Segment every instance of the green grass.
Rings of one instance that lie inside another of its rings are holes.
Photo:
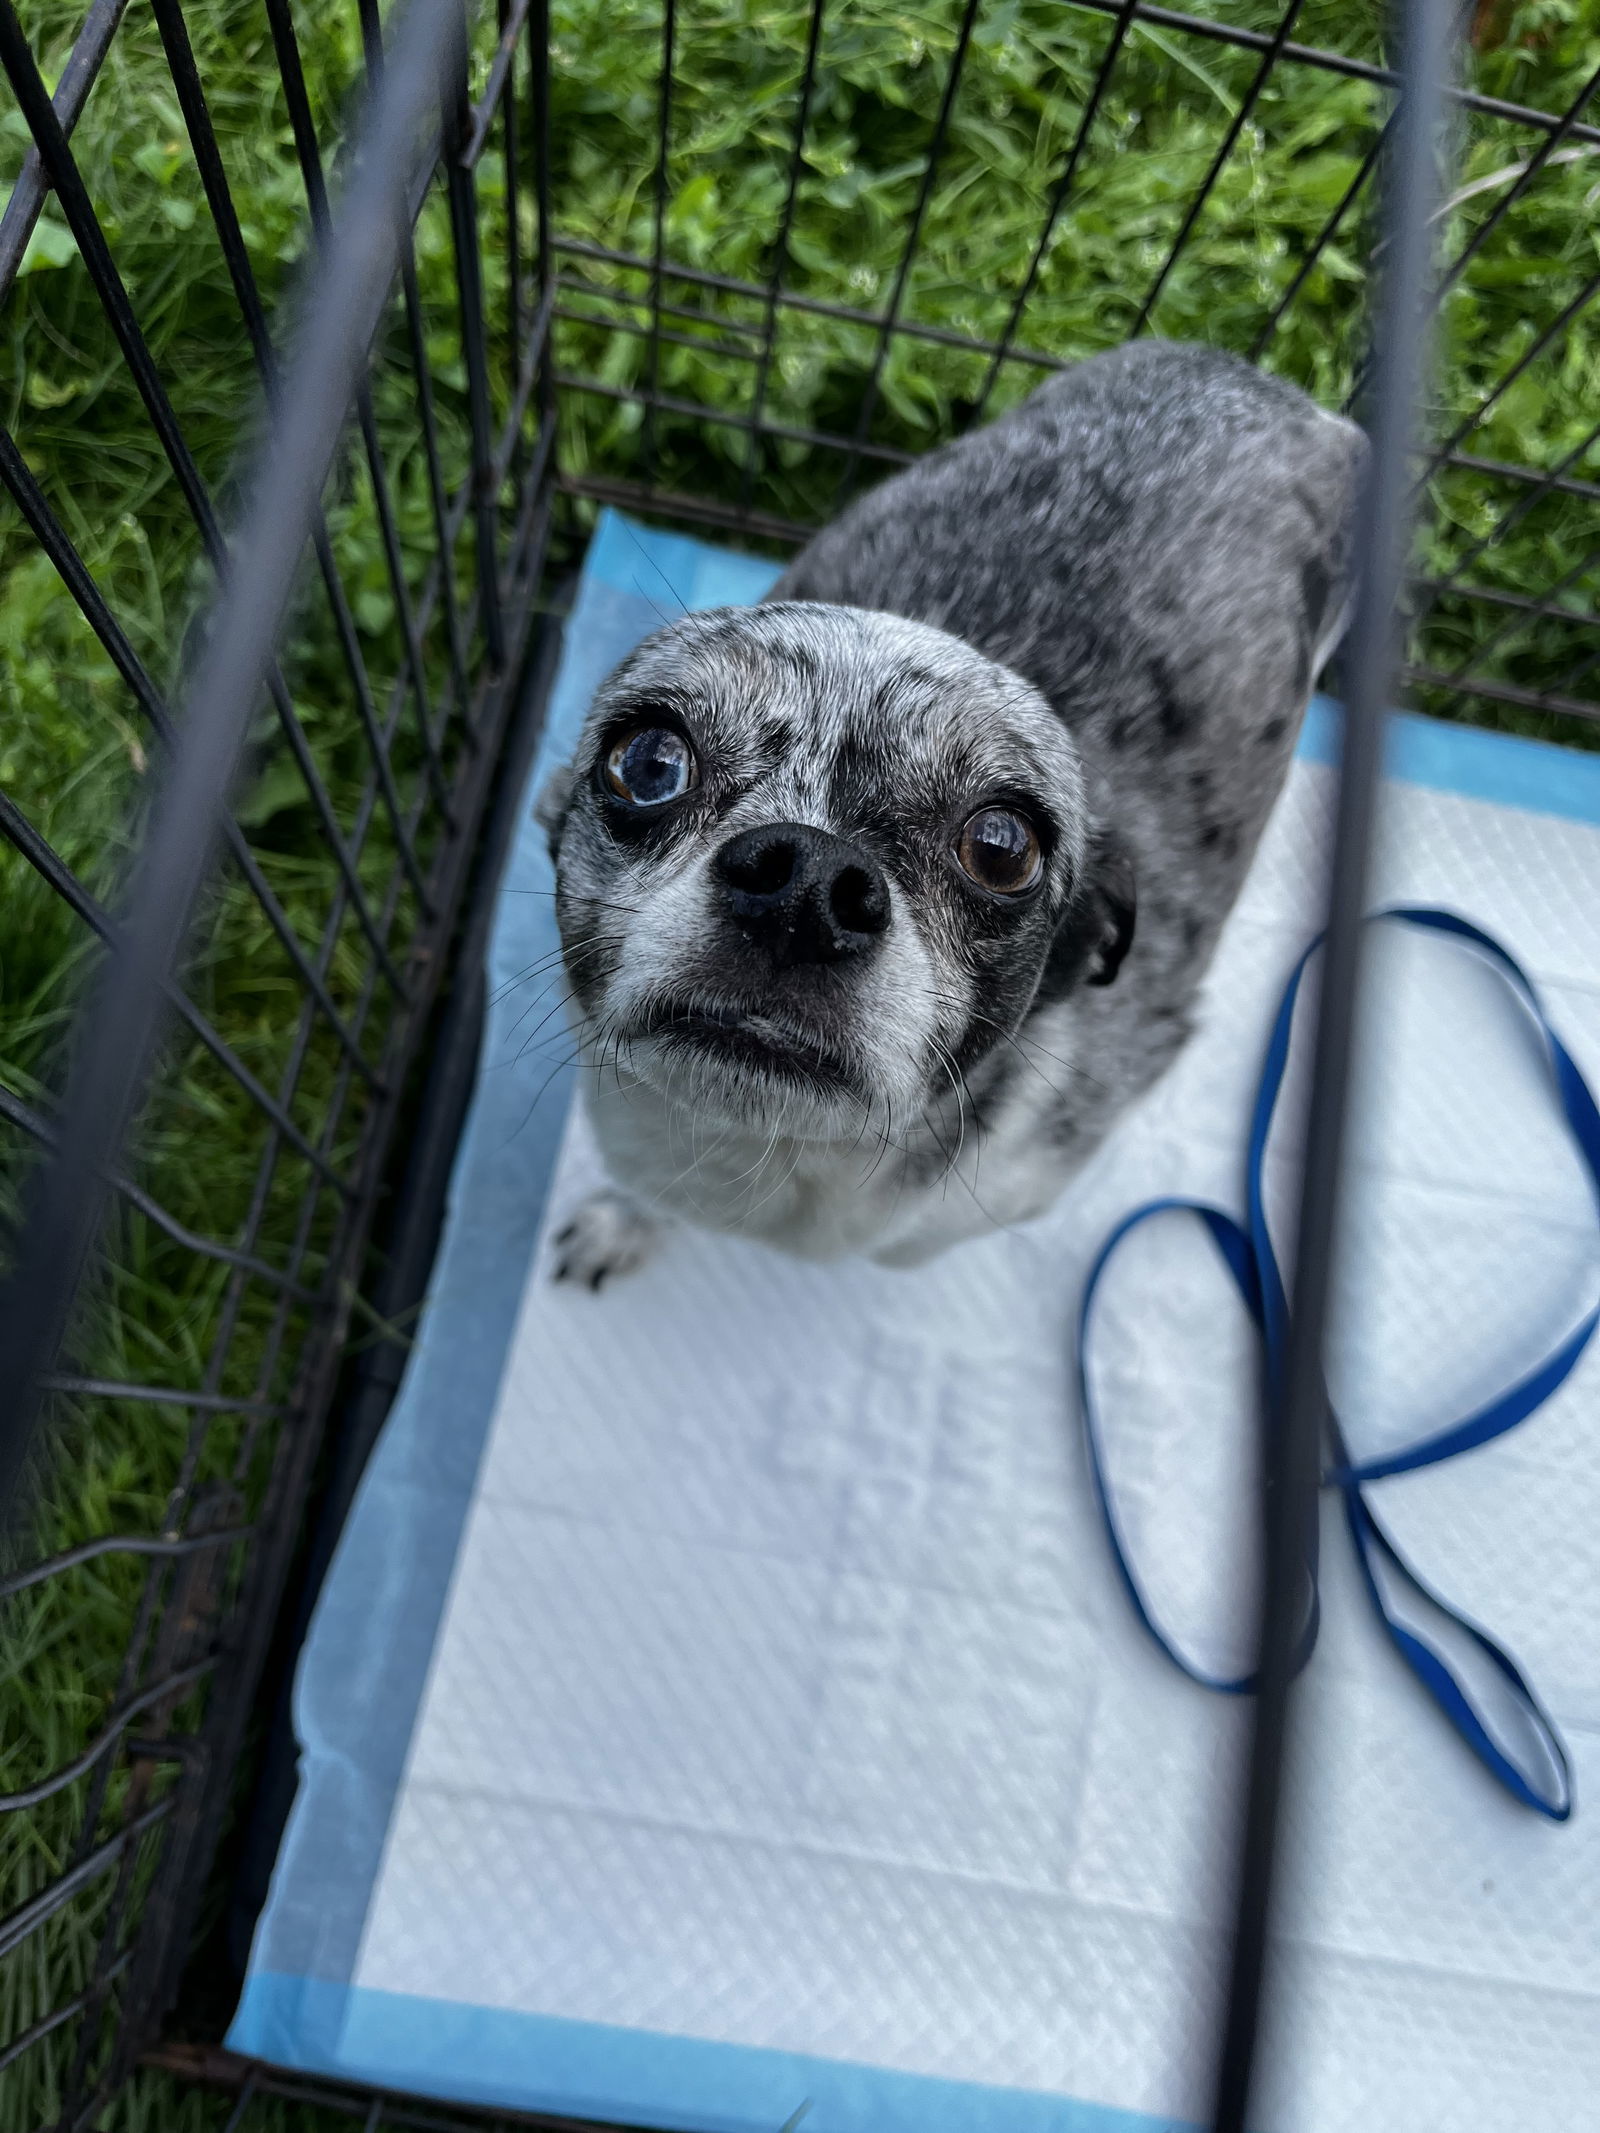
[[[149,671],[170,688],[210,581],[205,558],[57,211],[49,211],[0,324],[0,412]],[[76,137],[83,170],[202,472],[225,506],[257,403],[247,352],[149,10],[134,6]],[[1053,0],[991,0],[983,11],[904,301],[907,318],[977,338],[1002,330],[1112,22]],[[1122,338],[1256,69],[1253,56],[1142,24],[1131,33],[1019,333],[1023,345],[1076,357]],[[113,898],[132,850],[157,744],[129,693],[13,514],[0,504],[0,783],[100,897]],[[958,0],[853,0],[828,19],[790,251],[793,291],[871,312],[887,300],[956,32]],[[1155,330],[1249,351],[1368,146],[1382,103],[1367,85],[1285,65],[1255,107],[1155,314]],[[802,0],[680,0],[666,245],[676,262],[758,285],[770,269],[807,22]],[[554,0],[555,195],[563,234],[638,257],[651,253],[661,0]],[[1433,416],[1442,430],[1470,411],[1596,270],[1600,157],[1552,165],[1484,247],[1446,304]],[[10,1607],[0,1697],[0,1789],[26,1784],[74,1752],[103,1722],[144,1578],[138,1564],[110,1558]],[[283,297],[304,243],[304,196],[261,0],[193,0],[186,12],[255,271],[269,309]],[[575,392],[563,402],[562,465],[738,501],[802,521],[827,515],[842,471],[838,455],[777,441],[753,465],[741,430],[664,414],[649,445],[637,402]],[[81,1342],[85,1368],[149,1381],[198,1383],[229,1308],[229,1280],[124,1208]],[[254,1110],[193,1042],[177,1036],[139,1132],[139,1177],[178,1219],[214,1237],[238,1235],[253,1193],[262,1139]],[[111,1528],[154,1530],[189,1448],[184,1412],[97,1402],[65,1410],[37,1539],[51,1549]],[[47,1109],[92,948],[77,920],[0,844],[0,1084]],[[193,992],[253,1071],[275,1086],[293,1043],[299,988],[255,901],[231,878],[211,898],[193,966]],[[1334,406],[1348,395],[1359,359],[1373,230],[1364,199],[1306,281],[1263,359]],[[1488,459],[1552,467],[1593,422],[1600,330],[1587,312],[1494,408],[1470,446]],[[1501,98],[1559,106],[1600,59],[1589,0],[1482,7],[1475,85]],[[268,728],[241,814],[262,868],[302,941],[316,943],[330,893],[330,855],[298,775]],[[849,435],[877,338],[871,327],[786,311],[766,396],[776,422]],[[327,603],[311,589],[285,653],[285,674],[339,817],[348,823],[367,759]],[[699,312],[659,354],[663,390],[728,414],[749,409],[755,371],[713,345],[761,323],[762,304],[668,275],[667,301]],[[567,255],[576,306],[611,322],[559,325],[559,365],[624,393],[645,383],[643,275]],[[874,439],[915,451],[969,418],[985,364],[965,351],[905,339],[886,361]],[[351,455],[328,496],[330,535],[381,703],[402,659],[367,477]],[[1535,595],[1573,576],[1557,606],[1585,612],[1588,500],[1551,494],[1472,566],[1472,578],[1508,594]],[[448,478],[466,466],[465,398],[446,218],[433,200],[418,230],[419,269]],[[0,2039],[80,1988],[100,1896],[0,1963]],[[409,374],[400,361],[381,368],[376,403],[412,584],[432,553],[429,505]],[[1524,129],[1476,116],[1460,130],[1458,195],[1441,233],[1452,252],[1492,210],[1536,141]],[[295,10],[320,134],[331,151],[361,64],[354,3]],[[1433,482],[1421,567],[1436,575],[1489,532],[1521,492],[1503,479],[1453,472]],[[84,1802],[81,1785],[37,1813],[0,1818],[0,1910],[61,1870]],[[1587,648],[1588,631],[1558,614],[1491,648],[1485,671],[1518,688],[1555,687]],[[505,174],[496,138],[478,168],[498,406],[515,358],[507,306]],[[227,1417],[198,1446],[195,1479],[224,1500],[259,1490],[263,1448]],[[107,2115],[107,2126],[200,2128],[226,2114],[149,2076]],[[1376,57],[1380,10],[1368,0],[1306,0],[1296,36]],[[1447,672],[1488,640],[1496,611],[1447,596],[1426,622],[1421,656]],[[224,1390],[255,1390],[275,1331],[272,1293],[248,1284],[228,1351]],[[0,2079],[0,2133],[46,2115],[60,2070],[49,2046]],[[267,1197],[260,1251],[280,1263],[294,1246],[307,1169],[287,1157]],[[324,1036],[311,1045],[292,1115],[314,1133],[336,1084],[338,1056]],[[31,0],[22,12],[52,80],[68,49],[59,0]],[[347,920],[328,977],[343,1010],[357,1012],[366,956]],[[1559,733],[1550,722],[1434,690],[1421,699],[1438,713]],[[0,1238],[16,1205],[24,1148],[0,1126]],[[380,814],[360,867],[375,899],[392,875],[395,843]],[[1275,0],[1192,0],[1201,13],[1269,29]],[[26,136],[0,96],[0,188],[16,173]],[[993,406],[1016,400],[1040,373],[1017,361],[1002,370]],[[314,1278],[334,1212],[326,1194],[302,1248]],[[432,686],[443,687],[444,646],[436,628],[424,649]],[[396,757],[407,793],[422,774],[413,738]],[[265,1388],[288,1385],[294,1338]],[[402,896],[393,925],[404,941],[416,914]],[[534,239],[525,188],[518,236]],[[1600,479],[1600,453],[1572,470]]]
[[[984,10],[905,301],[906,316],[981,339],[1002,332],[1111,23],[1068,7],[1003,0]],[[1257,67],[1254,56],[1141,25],[1132,32],[1020,330],[1027,346],[1077,357],[1125,336]],[[956,5],[843,9],[822,42],[821,73],[792,243],[794,291],[872,311],[888,297],[959,15]],[[1382,107],[1369,86],[1284,65],[1268,83],[1155,310],[1155,330],[1250,352],[1313,237],[1356,173]],[[781,209],[804,9],[729,0],[690,8],[680,31],[668,251],[688,265],[760,281]],[[1470,411],[1600,264],[1599,163],[1586,154],[1547,170],[1490,239],[1445,306],[1433,418],[1442,433]],[[615,9],[557,8],[557,48],[575,121],[562,222],[618,251],[650,252],[655,0],[623,0]],[[1365,196],[1280,323],[1263,359],[1332,406],[1346,399],[1361,352],[1372,228]],[[1553,466],[1592,426],[1598,333],[1587,315],[1496,404],[1469,447],[1483,458]],[[849,435],[877,337],[868,328],[787,314],[767,403],[775,421]],[[1496,97],[1560,105],[1600,57],[1600,31],[1579,0],[1520,7],[1474,66],[1475,85]],[[951,433],[981,387],[984,359],[902,339],[884,367],[877,441],[917,450]],[[1474,574],[1501,591],[1532,594],[1561,580],[1587,552],[1588,501],[1557,496],[1541,503]],[[1496,523],[1520,492],[1510,483],[1454,473],[1435,482],[1422,567],[1436,573]],[[658,434],[665,481],[737,496],[748,448],[739,431],[666,418]],[[785,444],[766,450],[761,501],[803,521],[827,514],[840,470],[836,456]],[[1515,637],[1489,658],[1488,674],[1521,687],[1549,686],[1586,648],[1586,633],[1558,622]],[[663,388],[720,409],[748,406],[749,368],[675,345],[662,351]],[[641,410],[590,401],[576,409],[569,463],[639,463]],[[563,327],[562,364],[624,387],[644,380],[648,351],[639,339]],[[1516,168],[1536,144],[1524,129],[1476,116],[1465,127],[1456,190]],[[1296,37],[1376,58],[1379,8],[1346,0],[1309,0]],[[1441,602],[1424,635],[1425,663],[1453,671],[1499,619],[1458,598]],[[1510,177],[1463,201],[1441,228],[1452,254],[1509,189]],[[705,306],[726,325],[758,323],[760,307],[669,280],[668,300]],[[1274,0],[1214,0],[1206,13],[1263,30],[1276,20]],[[1019,398],[1041,373],[1016,363],[1003,372],[994,406]],[[641,297],[644,279],[587,264],[586,278]],[[1488,717],[1482,703],[1430,695],[1426,706],[1448,716]],[[1589,588],[1565,596],[1581,612]]]

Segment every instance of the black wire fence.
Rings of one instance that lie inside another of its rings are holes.
[[[6,1479],[14,1482],[36,1400],[48,1401],[60,1449],[46,1465],[33,1542],[56,1547],[6,1580],[18,1727],[0,1827],[10,1837],[0,2069],[8,2123],[87,2123],[151,2036],[175,1988],[225,1816],[294,1554],[387,1160],[521,682],[552,523],[548,246],[524,256],[524,220],[545,231],[543,158],[524,158],[519,129],[543,102],[544,41],[520,18],[474,50],[460,8],[415,8],[389,50],[375,3],[359,10],[372,114],[348,169],[315,120],[306,71],[317,30],[276,0],[265,11],[313,261],[297,331],[292,297],[271,318],[188,28],[204,11],[153,0],[154,27],[235,310],[234,420],[267,409],[262,479],[235,535],[221,531],[236,469],[228,440],[203,468],[184,416],[185,380],[156,362],[129,282],[66,138],[129,15],[97,5],[51,101],[15,11],[0,4],[0,61],[34,144],[12,191],[0,245],[15,270],[46,195],[63,222],[161,458],[154,484],[186,514],[220,598],[167,679],[84,560],[71,497],[11,431],[0,445],[0,481],[113,670],[161,782],[137,867],[123,865],[141,824],[106,823],[109,852],[61,850],[46,833],[54,779],[0,796],[0,829],[17,864],[7,878],[8,960],[26,985],[19,933],[47,903],[70,916],[82,939],[53,938],[49,990],[13,1037],[3,1096],[12,1269],[0,1323]],[[174,956],[212,848],[211,820],[242,742],[268,779],[283,770],[310,847],[233,817],[217,825],[221,868],[178,978]],[[84,1612],[102,1618],[101,1669],[75,1682],[33,1665]],[[52,1355],[109,1174],[113,1199],[62,1367]],[[479,214],[474,167],[492,138],[503,156],[497,213]],[[138,1102],[158,992],[169,1014],[153,1082]],[[372,633],[359,617],[373,550],[387,623]],[[281,654],[276,646],[302,550],[312,566]],[[424,286],[419,255],[444,243],[450,270]],[[83,1038],[68,1042],[78,992],[88,999]],[[118,1147],[137,1101],[130,1172]],[[207,1171],[208,1128],[227,1164]]]
[[[245,2067],[217,2047],[230,1979],[217,1921],[298,1630],[421,1291],[425,1236],[469,1064],[477,943],[557,638],[555,586],[601,501],[781,550],[867,481],[1008,404],[1065,362],[1142,331],[1219,340],[1362,412],[1383,444],[1346,685],[1353,712],[1328,992],[1351,997],[1380,708],[1396,679],[1399,559],[1412,695],[1427,708],[1592,743],[1600,633],[1590,602],[1600,451],[1586,322],[1600,267],[1581,213],[1600,139],[1600,39],[1547,7],[1412,0],[1397,15],[1328,0],[1214,0],[1199,14],[1127,0],[942,0],[912,25],[828,0],[749,10],[698,0],[511,0],[297,8],[287,0],[91,0],[69,41],[58,8],[0,0],[10,191],[0,223],[0,566],[23,623],[0,623],[0,1467],[16,1503],[0,1589],[6,1664],[0,1765],[0,2122],[7,2128],[177,2122],[151,2065],[238,2099],[199,2123],[478,2126],[485,2114],[409,2104]],[[1286,1683],[1262,1698],[1219,2126],[1243,2126],[1265,1954]],[[1347,1055],[1329,1041],[1314,1119],[1295,1404],[1285,1495],[1314,1486],[1321,1316]],[[136,452],[136,500],[112,529],[94,516],[95,481]],[[170,238],[200,226],[213,242],[203,287],[175,290]],[[419,1077],[427,1058],[455,1060],[456,1110]],[[1420,355],[1431,330],[1448,356],[1431,384]]]

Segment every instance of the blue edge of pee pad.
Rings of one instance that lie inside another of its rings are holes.
[[[236,2052],[286,2067],[437,2097],[700,2133],[777,2133],[805,2106],[806,2133],[1146,2133],[1173,2122],[1053,2095],[948,2081],[801,2055],[393,1994],[352,1985],[358,1946],[571,1096],[572,1068],[557,1071],[531,1108],[526,1081],[483,1070],[456,1159],[445,1233],[409,1371],[349,1523],[300,1664],[295,1709],[302,1782],[227,2043]],[[678,610],[754,602],[771,586],[778,565],[639,526],[607,510],[588,551],[530,792],[569,753],[596,685],[627,650]],[[1390,722],[1387,769],[1392,778],[1521,808],[1600,824],[1600,757],[1399,713]],[[557,947],[545,841],[525,811],[491,934],[485,1063],[499,1058],[522,1003],[497,991]],[[1338,705],[1314,699],[1298,747],[1304,759],[1338,761]],[[381,1473],[383,1516],[362,1514]]]

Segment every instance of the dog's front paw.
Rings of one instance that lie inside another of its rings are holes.
[[[648,1257],[660,1233],[660,1223],[635,1202],[619,1192],[601,1190],[582,1203],[555,1239],[555,1281],[581,1283],[598,1292],[609,1278],[632,1272]]]

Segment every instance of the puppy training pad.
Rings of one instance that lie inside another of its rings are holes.
[[[777,2133],[804,2108],[805,2133],[1100,2133],[1189,2123],[1203,2114],[1225,1963],[1230,1850],[1248,1708],[1179,1678],[1132,1619],[1093,1506],[1071,1378],[1075,1309],[1090,1259],[1118,1216],[1161,1191],[1240,1204],[1249,1102],[1279,988],[1317,922],[1338,715],[1321,702],[1206,987],[1200,1036],[1046,1220],[959,1248],[919,1272],[793,1264],[756,1245],[687,1231],[601,1296],[552,1285],[550,1238],[599,1174],[541,974],[555,939],[541,835],[525,817],[493,935],[489,1032],[442,1249],[408,1378],[351,1515],[298,1672],[301,1783],[229,2044],[274,2063],[457,2099],[706,2133]],[[1304,1686],[1262,2124],[1301,2133],[1590,2128],[1600,2087],[1600,1366],[1594,1357],[1518,1432],[1448,1467],[1379,1485],[1372,1498],[1419,1569],[1515,1652],[1567,1736],[1579,1809],[1555,1827],[1498,1792],[1395,1660],[1330,1515],[1324,1534],[1323,1638]],[[1437,943],[1377,940],[1366,1051],[1384,1070],[1362,1101],[1336,1389],[1358,1452],[1422,1433],[1528,1367],[1589,1307],[1597,1274],[1593,1201],[1547,1097],[1532,1036],[1472,955]],[[1107,1282],[1095,1352],[1117,1501],[1164,1618],[1221,1653],[1239,1626],[1256,1363],[1248,1327],[1193,1224],[1143,1231]],[[1451,906],[1496,932],[1529,970],[1583,1071],[1600,1079],[1600,759],[1407,718],[1395,721],[1379,895]],[[758,598],[774,567],[605,518],[590,550],[537,777],[566,754],[595,683],[675,608]]]

